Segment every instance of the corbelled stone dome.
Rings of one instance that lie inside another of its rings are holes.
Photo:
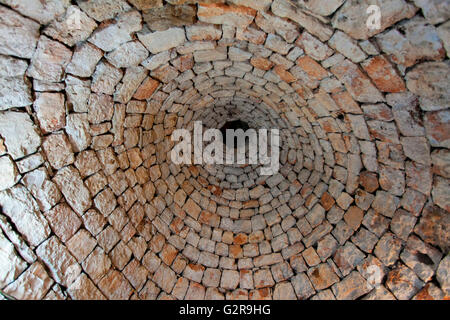
[[[29,299],[441,299],[449,296],[450,152],[450,67],[448,57],[450,45],[450,2],[437,0],[304,0],[0,0],[0,293],[6,298]],[[177,128],[192,131],[197,120],[207,128],[225,128],[231,121],[255,129],[278,129],[280,133],[279,173],[268,176],[260,174],[259,165],[200,164],[178,165],[171,161],[172,134]],[[381,24],[373,29],[367,21],[376,18],[368,9],[372,2],[380,2]]]

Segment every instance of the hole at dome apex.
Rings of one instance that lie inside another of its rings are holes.
[[[228,121],[224,124],[220,130],[222,134],[223,140],[223,144],[227,146],[226,137],[226,130],[235,130],[242,129],[244,132],[251,128],[250,127],[247,122],[245,122],[241,120],[234,120],[232,121]],[[235,137],[233,144],[233,146],[237,146],[237,138]],[[229,144],[231,145],[231,141]]]

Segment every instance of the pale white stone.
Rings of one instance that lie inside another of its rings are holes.
[[[294,42],[298,37],[300,33],[296,24],[291,21],[279,17],[268,12],[258,12],[255,21],[256,25],[263,30],[267,34],[271,33],[280,35],[283,39],[289,43]]]
[[[123,72],[119,69],[113,66],[105,61],[101,61],[97,66],[94,74],[92,78],[92,82],[91,87],[92,92],[101,93],[111,95],[113,94],[116,86],[119,83],[123,76]]]
[[[68,139],[64,132],[57,132],[45,137],[42,146],[49,162],[51,166],[55,169],[59,169],[74,162],[74,154],[72,148]]]
[[[5,144],[9,153],[12,157],[15,160],[36,152],[41,143],[41,140],[36,127],[30,119],[28,114],[20,112],[14,112],[0,112],[0,134],[5,140]]]
[[[92,203],[91,198],[89,191],[84,184],[79,173],[75,168],[71,166],[67,166],[59,170],[56,175],[53,179],[63,194],[68,203],[72,208],[76,212],[81,215],[90,208]]]
[[[70,0],[0,0],[0,4],[1,3],[5,4],[13,8],[19,12],[23,15],[31,18],[45,25],[53,21],[55,18],[64,14],[66,10],[66,8],[70,6],[71,2]]]
[[[49,236],[51,231],[47,222],[40,212],[37,204],[30,193],[22,185],[18,185],[7,190],[0,192],[0,204],[2,207],[3,213],[9,217],[16,227],[17,229],[32,246],[37,246]]]
[[[176,52],[173,48],[173,50],[163,51],[149,57],[149,58],[142,62],[142,65],[147,69],[151,71],[156,69],[160,66],[175,58],[176,56]]]
[[[30,105],[32,103],[31,88],[30,82],[22,76],[14,77],[5,77],[1,76],[0,79],[0,110],[5,110],[9,109],[13,107],[21,107]]]
[[[23,76],[25,73],[28,66],[27,62],[24,60],[14,58],[9,56],[1,55],[0,56],[0,76],[3,77],[10,77]]]
[[[0,216],[0,227],[3,231],[4,234],[13,245],[18,252],[21,257],[27,262],[31,264],[36,261],[37,257],[25,241],[22,236],[16,232],[8,221],[6,216]]]
[[[127,67],[137,66],[144,60],[149,56],[149,53],[143,45],[138,41],[134,41],[132,42],[128,42],[120,46],[120,47],[106,55],[106,59],[113,65],[118,68],[129,68]]]
[[[139,39],[151,53],[155,54],[181,45],[186,42],[186,39],[184,30],[180,28],[171,28],[164,31],[160,31],[145,33],[138,33],[138,37]]]
[[[435,25],[439,23],[448,21],[450,18],[450,2],[443,0],[413,0],[415,5],[421,8],[423,13],[425,17],[430,23]]]
[[[36,153],[34,154],[29,156],[23,159],[16,162],[16,164],[18,168],[20,173],[25,173],[35,169],[44,163],[44,159],[41,153]]]
[[[117,48],[124,43],[132,40],[131,34],[138,31],[142,28],[141,21],[142,23],[142,18],[139,12],[135,11],[130,11],[124,13],[120,15],[115,19],[115,23],[112,23],[100,29],[97,29],[88,41],[95,45],[101,49],[108,52],[113,50]]]
[[[60,93],[52,93],[47,92],[43,93],[36,94],[36,99],[34,103],[34,108],[37,117],[39,121],[40,126],[43,133],[48,133],[56,131],[62,129],[65,125],[65,102],[64,95]]]
[[[67,287],[76,280],[81,271],[81,267],[63,244],[58,240],[56,236],[53,236],[38,247],[36,253],[49,270],[51,276],[59,283]]]
[[[45,28],[43,33],[69,46],[72,46],[87,39],[92,33],[96,29],[97,25],[94,20],[89,17],[76,6],[70,6],[67,10],[65,16],[57,18],[46,28]]]
[[[39,31],[40,25],[34,21],[23,17],[14,11],[0,5],[0,54],[11,55],[29,59],[33,56],[40,33]],[[13,2],[19,2],[18,0]]]
[[[272,3],[272,0],[256,0],[258,1],[250,0],[229,0],[228,2],[232,3],[236,5],[249,7],[254,9],[256,10],[265,11],[269,9]]]
[[[16,281],[7,286],[4,290],[6,293],[17,299],[22,300],[39,300],[43,299],[54,283],[53,279],[49,276],[40,262],[36,262],[31,266],[23,273],[20,276]]]
[[[18,174],[17,169],[15,165],[8,156],[2,156],[4,157],[0,157],[0,172],[2,172],[2,175],[0,177],[0,191],[11,187],[15,185],[19,179],[20,177]]]
[[[85,42],[76,47],[71,61],[66,68],[66,72],[77,76],[84,77],[90,77],[93,73],[97,64],[103,55],[102,51],[93,45],[87,42]]]

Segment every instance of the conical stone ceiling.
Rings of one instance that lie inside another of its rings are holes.
[[[449,231],[450,95],[449,85],[450,7],[449,1],[288,0],[90,0],[0,0],[0,289],[6,296],[21,299],[441,299],[450,295]],[[205,127],[221,129],[227,122],[240,120],[252,127],[280,130],[280,171],[270,176],[261,175],[257,165],[176,165],[170,159],[174,129],[193,130],[195,121],[202,121]],[[371,2],[380,3],[382,23],[378,30],[367,29],[367,10]]]

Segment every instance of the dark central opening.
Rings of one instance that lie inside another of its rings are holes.
[[[235,121],[230,121],[226,122],[220,130],[222,134],[223,140],[223,144],[226,144],[226,130],[229,129],[235,130],[242,129],[244,132],[251,128],[249,126],[246,122],[239,120],[233,120]],[[238,144],[237,143],[237,140],[235,137],[234,145]]]

